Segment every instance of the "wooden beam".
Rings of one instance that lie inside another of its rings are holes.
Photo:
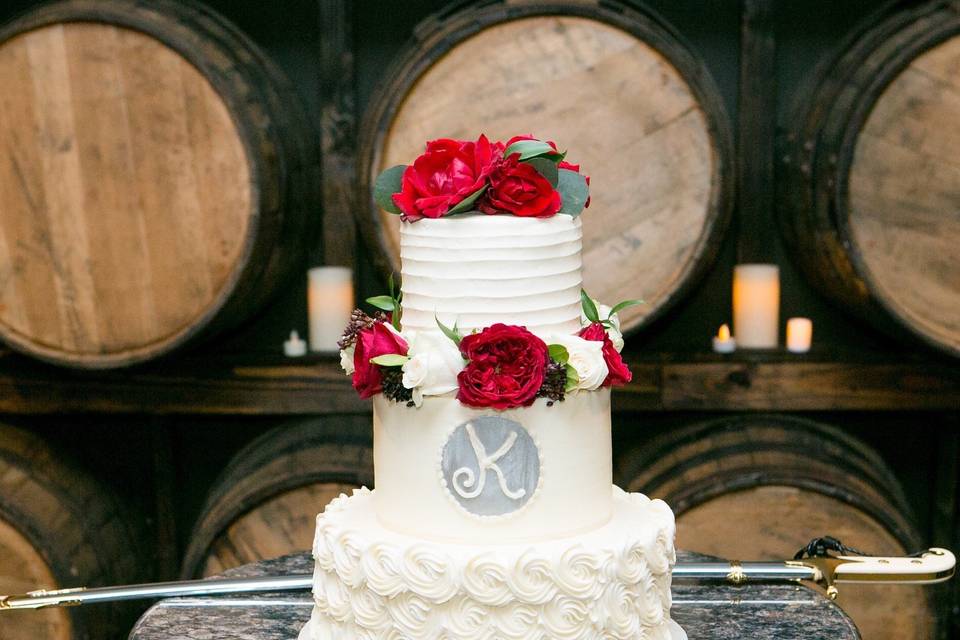
[[[334,359],[292,364],[217,365],[209,362],[183,361],[162,369],[76,374],[41,366],[23,366],[21,357],[0,358],[0,413],[17,414],[90,413],[256,415],[279,414],[369,413],[370,403],[359,399]],[[806,360],[676,361],[666,358],[631,362],[633,382],[614,391],[615,411],[733,410],[752,411],[955,411],[960,404],[960,366],[919,362],[811,362]]]
[[[776,42],[774,32],[774,0],[743,0],[741,30],[741,54],[738,116],[737,175],[738,193],[737,197],[738,263],[756,262],[767,263],[774,261],[775,229],[773,218],[774,196],[774,153],[776,110]]]
[[[355,185],[356,105],[351,4],[349,0],[319,0],[320,31],[321,105],[320,123],[321,133],[323,200],[323,263],[329,265],[354,267],[356,250],[356,226],[354,216]]]
[[[663,369],[662,410],[752,410],[777,411],[882,410],[953,410],[960,405],[960,370],[935,365],[915,364],[883,364],[784,362],[759,363],[742,362],[738,363],[713,363],[667,364]]]

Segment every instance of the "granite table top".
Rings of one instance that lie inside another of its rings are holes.
[[[674,584],[671,616],[686,632],[690,640],[858,640],[860,636],[853,623],[839,607],[815,590],[800,585],[785,583],[754,583],[741,586],[711,585],[684,582]],[[130,634],[130,640],[296,640],[300,629],[310,617],[312,603],[309,592],[282,593],[173,598],[162,600],[153,606],[143,615]],[[249,577],[312,572],[313,562],[308,552],[247,565],[228,571],[225,575],[233,577]],[[678,561],[704,560],[705,556],[679,551]]]

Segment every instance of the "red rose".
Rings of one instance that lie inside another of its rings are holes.
[[[478,209],[488,214],[507,212],[522,217],[548,217],[557,213],[561,207],[561,196],[553,187],[533,166],[517,161],[518,154],[512,154],[510,158],[504,159],[493,171],[490,176],[490,187],[483,197]]]
[[[401,192],[392,196],[394,204],[403,212],[405,220],[414,221],[424,217],[439,218],[470,195],[485,186],[487,177],[493,169],[494,162],[502,156],[502,145],[490,143],[482,134],[476,143],[449,139],[439,139],[427,143],[426,151],[404,170],[401,183]]]
[[[603,381],[603,386],[623,385],[631,381],[632,374],[620,355],[616,350],[605,329],[601,323],[593,323],[581,330],[579,336],[587,340],[603,342],[602,352],[609,371],[607,378]]]
[[[408,346],[407,342],[383,322],[377,322],[370,327],[360,331],[356,340],[354,356],[354,372],[352,380],[353,386],[362,399],[369,398],[382,391],[382,373],[379,365],[370,362],[371,359],[387,354],[395,354],[406,355],[408,351]]]
[[[569,163],[565,161],[560,161],[558,164],[558,169],[566,169],[572,171],[576,173],[580,173],[580,164],[575,164]],[[584,204],[584,208],[588,208],[590,204],[591,199],[589,195],[586,201]],[[590,183],[590,176],[585,176],[585,180],[588,187]]]
[[[458,398],[465,405],[476,407],[491,407],[500,410],[529,405],[533,403],[544,380],[545,370],[549,357],[547,345],[539,338],[523,327],[507,325],[497,323],[478,333],[463,337],[460,346],[462,354],[468,363],[458,376],[459,387]]]

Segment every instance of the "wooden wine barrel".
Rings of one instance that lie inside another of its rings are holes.
[[[960,13],[947,2],[912,3],[898,2],[886,5],[861,25],[836,54],[827,58],[791,107],[780,144],[779,209],[783,232],[810,280],[838,303],[888,332],[912,335],[948,353],[960,356],[960,254],[954,249],[960,241],[960,168],[956,160],[960,129]]]
[[[196,523],[183,565],[184,578],[212,575],[243,564],[312,548],[316,515],[335,497],[361,486],[373,487],[373,462],[371,446],[371,419],[369,415],[339,415],[280,426],[257,438],[238,453],[221,475],[208,498],[202,514]]]
[[[61,588],[83,586],[105,586],[145,581],[151,579],[151,560],[143,527],[107,488],[31,432],[0,424],[0,594],[17,594],[41,588]],[[142,607],[126,603],[0,614],[0,638],[7,640],[95,640],[125,636]]]
[[[7,142],[0,166],[0,338],[18,350],[55,363],[82,368],[117,367],[161,356],[191,339],[236,325],[259,308],[303,256],[315,236],[318,195],[316,136],[292,86],[254,44],[227,21],[202,6],[167,0],[145,3],[132,0],[68,0],[33,10],[0,29],[0,139]]]
[[[361,129],[359,214],[366,239],[385,270],[399,270],[399,217],[379,210],[372,201],[372,184],[379,172],[391,166],[410,163],[422,153],[425,141],[441,137],[476,139],[481,132],[501,141],[520,133],[555,140],[591,179],[592,206],[584,212],[584,288],[594,297],[611,304],[620,300],[643,298],[647,303],[622,312],[622,326],[629,332],[651,321],[684,295],[713,259],[726,224],[733,191],[731,137],[721,97],[706,68],[668,24],[621,3],[548,2],[488,3],[450,15],[439,14],[423,22],[372,100]]]
[[[734,559],[782,559],[790,557],[813,538],[829,534],[851,546],[872,554],[903,555],[924,548],[902,488],[880,456],[866,444],[830,426],[803,419],[772,414],[721,418],[676,429],[624,454],[616,464],[619,485],[666,500],[678,517],[677,545],[681,548]],[[866,639],[934,638],[935,613],[925,588],[896,585],[842,585],[838,602],[852,617]]]

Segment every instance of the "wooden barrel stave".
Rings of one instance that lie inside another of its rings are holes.
[[[959,105],[951,70],[956,68],[960,47],[960,17],[939,2],[894,3],[868,18],[832,57],[826,58],[822,72],[802,90],[792,109],[787,132],[780,140],[781,171],[778,176],[782,229],[798,260],[812,282],[838,304],[893,335],[912,336],[952,355],[960,354],[960,262],[950,249],[960,231],[956,217],[960,177],[952,163],[951,144],[960,135],[954,116]]]
[[[315,528],[315,517],[331,499],[360,486],[373,487],[373,469],[369,414],[333,416],[280,426],[264,434],[242,449],[224,470],[208,497],[185,554],[182,573],[185,578],[218,573],[234,566],[307,549],[312,545]]]
[[[148,539],[143,522],[127,505],[123,505],[112,492],[62,454],[51,449],[39,437],[21,429],[0,424],[0,556],[4,559],[0,573],[0,593],[20,593],[39,588],[58,588],[82,586],[105,586],[150,580],[153,568],[147,550]],[[8,614],[0,617],[0,637],[11,640],[46,638],[53,640],[77,640],[119,636],[126,632],[140,610],[138,606],[126,603],[69,609],[54,609],[22,615]]]
[[[922,546],[909,504],[897,480],[879,455],[866,444],[835,428],[805,419],[776,415],[753,415],[723,418],[687,426],[656,437],[619,457],[615,468],[618,484],[666,500],[677,514],[679,547],[737,559],[784,559],[816,536],[832,535],[869,553],[896,555],[914,552]],[[936,621],[927,593],[919,587],[873,585],[842,588],[840,603],[859,626],[865,638],[932,638]]]
[[[732,191],[729,127],[719,94],[703,65],[668,25],[627,5],[591,6],[573,2],[534,2],[508,7],[494,5],[435,16],[416,29],[417,41],[400,57],[366,113],[360,147],[360,177],[361,228],[381,267],[396,271],[399,252],[397,218],[379,211],[369,197],[374,177],[385,167],[409,162],[421,152],[424,141],[443,136],[472,138],[483,132],[497,139],[528,131],[559,142],[592,178],[596,190],[592,207],[583,214],[594,220],[584,225],[584,287],[602,301],[643,297],[648,305],[623,312],[622,323],[628,332],[650,323],[685,294],[711,263],[728,220]],[[585,44],[576,48],[562,45],[571,41]],[[468,87],[455,79],[470,76]],[[524,65],[510,63],[522,57]]]
[[[8,244],[12,236],[30,238],[38,235],[60,239],[46,251],[56,258],[70,238],[86,238],[80,246],[85,250],[67,253],[66,269],[50,270],[31,263],[30,256],[0,250],[0,269],[25,281],[7,289],[0,316],[0,335],[15,348],[58,363],[81,367],[112,367],[157,357],[202,334],[206,336],[243,321],[276,289],[315,238],[316,217],[311,215],[318,200],[316,137],[289,82],[246,37],[210,10],[163,0],[150,6],[117,0],[111,2],[73,1],[53,4],[27,14],[0,30],[0,60],[30,47],[18,46],[25,38],[61,47],[60,74],[69,76],[91,99],[77,100],[81,107],[75,121],[92,126],[73,127],[65,139],[71,146],[64,161],[75,169],[73,175],[90,176],[81,183],[53,184],[69,224],[52,235],[43,229],[0,230]],[[0,196],[8,201],[20,193],[0,169]],[[56,120],[63,113],[54,106],[41,112],[53,120],[43,131],[62,131]],[[45,154],[42,140],[19,146],[27,153]],[[61,308],[51,313],[48,292],[60,293]],[[5,226],[28,220],[26,213],[8,214]],[[124,107],[129,127],[111,127]],[[123,100],[108,80],[123,77]],[[31,69],[14,61],[0,70]],[[27,121],[31,113],[20,107],[18,121]],[[20,212],[37,203],[20,198]],[[84,174],[75,174],[78,154]],[[95,180],[96,176],[115,176],[113,180]],[[66,86],[65,83],[40,83],[42,86]]]

